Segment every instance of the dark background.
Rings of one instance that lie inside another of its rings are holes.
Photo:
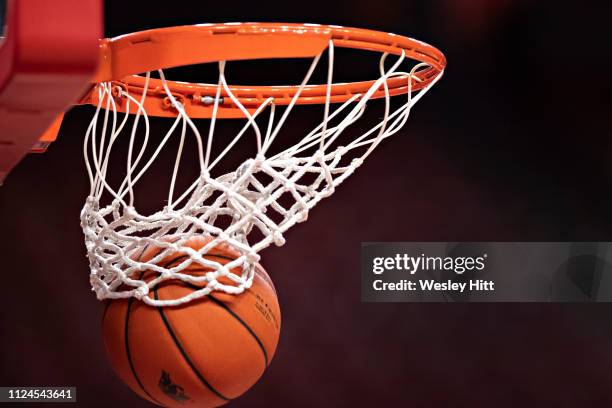
[[[401,1],[217,2],[187,1],[158,3],[141,1],[106,1],[106,36],[112,36],[141,29],[191,23],[238,21],[278,21],[329,23],[391,31],[424,40],[445,51],[449,67],[443,80],[418,104],[407,127],[387,142],[336,193],[311,212],[309,220],[289,231],[285,247],[265,250],[262,261],[277,285],[283,314],[281,341],[272,365],[259,383],[230,406],[535,406],[606,406],[612,404],[612,306],[605,304],[361,304],[359,293],[359,250],[361,241],[447,241],[612,240],[612,150],[610,134],[610,104],[609,4],[603,7],[581,1],[444,0]],[[92,109],[81,107],[68,113],[58,142],[44,155],[30,156],[17,167],[0,190],[0,250],[3,290],[0,302],[0,385],[76,385],[81,406],[148,406],[119,381],[106,359],[99,331],[100,305],[89,289],[88,269],[78,215],[88,190],[80,144]]]

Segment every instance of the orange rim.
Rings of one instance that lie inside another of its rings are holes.
[[[305,24],[263,23],[230,23],[226,24],[204,24],[147,30],[100,41],[101,63],[93,82],[112,82],[113,86],[120,87],[139,100],[144,90],[145,78],[137,74],[166,68],[219,61],[271,58],[296,58],[315,57],[325,50],[331,40],[335,47],[372,51],[397,55],[404,53],[406,57],[430,65],[415,72],[411,86],[413,91],[425,88],[442,73],[446,65],[446,59],[439,50],[423,42],[399,35],[370,30],[336,26]],[[212,105],[203,103],[202,98],[216,96],[217,84],[201,84],[167,81],[168,87],[177,100],[182,103],[187,114],[193,118],[209,118],[212,114]],[[300,86],[229,86],[232,93],[248,110],[253,111],[271,97],[277,105],[288,105],[299,90]],[[144,106],[148,116],[176,116],[177,112],[172,107],[159,79],[150,79]],[[365,93],[376,81],[370,81],[332,84],[330,101],[334,103],[345,102],[356,95]],[[297,104],[325,104],[327,85],[307,85],[296,100]],[[243,113],[232,102],[225,91],[221,90],[223,102],[219,104],[217,116],[222,118],[243,117]],[[390,96],[408,93],[408,76],[399,76],[388,79],[387,83]],[[80,103],[98,104],[95,85]],[[385,93],[382,88],[373,93],[372,98],[383,98]],[[125,111],[126,102],[118,98],[117,109]]]

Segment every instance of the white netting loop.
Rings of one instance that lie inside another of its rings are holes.
[[[330,195],[369,155],[384,139],[398,132],[407,121],[411,108],[435,83],[440,76],[414,95],[411,88],[415,72],[428,65],[419,62],[406,71],[399,68],[411,60],[402,55],[386,70],[385,63],[388,55],[384,53],[379,64],[380,76],[368,90],[338,105],[331,105],[334,59],[334,48],[330,42],[328,53],[327,89],[322,121],[293,145],[277,153],[270,153],[300,95],[307,85],[321,57],[314,59],[292,101],[281,111],[271,97],[254,110],[246,109],[233,94],[225,78],[226,62],[220,62],[217,91],[214,95],[198,96],[199,102],[212,106],[213,114],[205,133],[186,113],[184,104],[169,91],[163,71],[159,71],[168,106],[176,113],[171,126],[156,146],[150,146],[150,124],[144,105],[150,76],[147,72],[142,98],[136,99],[124,88],[101,82],[97,88],[99,101],[85,137],[83,153],[92,189],[80,214],[91,271],[91,284],[99,299],[137,298],[148,304],[159,306],[177,305],[203,297],[216,290],[237,295],[251,286],[261,251],[272,244],[282,246],[285,242],[284,233],[294,225],[307,219],[309,211],[322,199]],[[142,213],[136,200],[135,187],[146,174],[165,146],[173,139],[179,144],[166,201],[159,211],[147,215]],[[225,149],[213,158],[218,108],[228,99],[243,112],[246,123],[231,141],[223,141]],[[214,175],[213,169],[247,133],[255,136],[256,154],[239,165],[234,172]],[[199,176],[180,194],[175,191],[182,156],[189,153],[184,143],[188,137],[196,138]],[[349,140],[340,138],[364,115],[373,93],[384,89],[382,120]],[[113,145],[119,137],[129,138],[125,176],[120,182],[110,186],[109,165]],[[408,89],[406,102],[392,110],[387,80],[405,77]],[[160,298],[157,289],[168,280],[179,280],[192,289],[189,294],[178,298]],[[118,114],[116,98],[121,98],[126,107],[123,119]],[[267,113],[269,117],[263,126],[261,118]]]

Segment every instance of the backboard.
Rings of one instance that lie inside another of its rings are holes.
[[[0,119],[0,184],[8,173],[29,151],[44,151],[48,143],[55,138],[64,112],[85,90],[96,68],[98,56],[98,41],[102,34],[102,2],[98,0],[30,0],[26,1],[10,0],[0,0]]]

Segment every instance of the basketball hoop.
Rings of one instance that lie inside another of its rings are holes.
[[[159,306],[179,305],[218,290],[237,295],[250,287],[260,252],[271,244],[283,245],[285,232],[297,223],[305,221],[309,210],[353,173],[381,142],[399,131],[407,121],[412,107],[442,76],[446,62],[441,52],[426,44],[406,37],[373,31],[335,26],[296,24],[247,23],[243,24],[211,24],[150,30],[101,41],[101,65],[95,79],[96,84],[80,102],[97,107],[85,136],[84,153],[91,186],[81,217],[91,270],[91,284],[99,299],[135,297],[148,304]],[[294,86],[230,86],[226,79],[227,61],[278,58],[308,58],[313,59],[301,83]],[[179,145],[165,206],[152,214],[142,214],[137,207],[134,186],[144,177],[171,138],[178,138]],[[335,50],[345,48],[379,52],[378,78],[370,81],[334,83]],[[322,104],[322,120],[303,135],[295,145],[271,154],[271,148],[278,139],[289,115],[297,105]],[[196,84],[166,80],[163,69],[206,62],[218,62],[218,84]],[[233,172],[216,175],[214,169],[243,137],[253,137],[258,154],[246,160]],[[117,185],[111,185],[109,179],[109,160],[117,138],[129,138],[129,148],[124,179]],[[156,300],[147,295],[155,286],[172,278],[198,285],[199,289],[177,299]],[[342,145],[339,139],[362,118],[369,102],[382,99],[381,121]],[[234,118],[245,123],[220,154],[212,156],[215,130],[222,118]],[[184,191],[175,192],[181,159],[186,154],[197,155],[200,176]],[[157,146],[149,147],[149,117],[171,117],[174,123]],[[237,252],[237,257],[222,265],[206,254],[226,244]],[[328,56],[326,83],[318,85],[308,84],[323,54]],[[207,243],[197,250],[188,244],[196,236],[208,237]],[[151,259],[142,262],[139,255],[152,246],[159,249]],[[180,254],[182,260],[165,267],[161,261],[171,254]],[[193,137],[198,145],[196,151],[186,151],[183,146],[187,137]],[[195,264],[210,272],[196,276],[188,272]],[[210,119],[207,128],[201,128],[193,119]],[[391,109],[391,97],[400,98],[400,107]],[[153,278],[137,279],[146,270],[156,274]],[[151,78],[151,71],[157,72],[160,78]]]

